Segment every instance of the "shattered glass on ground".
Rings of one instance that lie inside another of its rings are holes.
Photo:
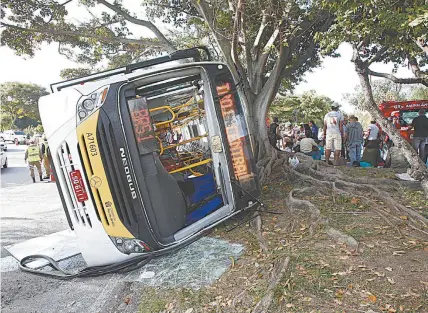
[[[143,267],[128,274],[124,279],[127,281],[139,281],[143,286],[169,288],[184,287],[198,289],[204,286],[211,284],[216,280],[229,268],[232,263],[231,257],[235,259],[241,255],[244,249],[242,245],[221,240],[216,238],[205,237],[174,253],[154,259],[148,264]]]
[[[211,284],[215,281],[231,266],[232,262],[231,258],[236,259],[241,255],[244,249],[242,245],[215,238],[208,237],[204,237],[190,245],[181,249],[174,253],[165,255],[154,259],[149,263],[141,268],[125,274],[116,274],[119,280],[133,282],[137,282],[143,286],[170,288],[183,287],[197,289]],[[80,254],[58,262],[60,267],[64,270],[70,273],[76,273],[86,266],[84,259]],[[18,270],[18,261],[11,257],[7,258],[3,258],[1,264],[1,272],[5,272]],[[52,271],[51,267],[47,266],[40,269],[42,271]]]

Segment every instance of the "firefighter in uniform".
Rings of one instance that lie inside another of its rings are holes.
[[[41,181],[43,181],[42,174],[41,163],[42,155],[41,150],[38,145],[36,145],[34,140],[31,140],[26,152],[25,153],[25,159],[26,163],[28,161],[30,171],[30,175],[32,178],[34,184],[35,180],[34,167],[36,167],[39,174],[40,180]]]
[[[50,152],[49,149],[48,142],[46,137],[43,137],[43,142],[41,146],[41,151],[43,158],[43,162],[45,170],[46,175],[45,175],[44,179],[49,179],[50,171],[50,164],[49,157],[48,157]]]

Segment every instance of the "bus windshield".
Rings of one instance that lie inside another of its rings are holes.
[[[413,119],[417,117],[418,115],[418,111],[403,111],[402,114],[402,119],[407,125],[411,125],[413,121]],[[425,114],[428,118],[428,112],[427,112]]]

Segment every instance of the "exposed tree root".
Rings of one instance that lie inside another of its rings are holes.
[[[265,294],[262,299],[258,302],[252,312],[253,313],[263,313],[267,312],[273,300],[274,294],[275,289],[280,282],[284,276],[288,268],[290,259],[288,256],[287,258],[278,260],[274,266],[271,278],[267,289]]]
[[[258,240],[259,246],[263,252],[265,254],[269,252],[269,251],[268,247],[262,235],[262,221],[261,217],[258,213],[258,212],[253,213],[255,214],[254,218],[250,221],[250,226],[252,230],[252,232]]]
[[[309,234],[313,235],[320,226],[325,227],[327,235],[335,241],[345,244],[350,248],[358,249],[358,241],[346,234],[329,226],[328,219],[323,218],[318,208],[312,202],[299,198],[317,194],[328,195],[342,194],[350,197],[357,197],[375,213],[402,237],[402,232],[398,226],[405,223],[412,229],[419,232],[424,238],[428,238],[428,219],[412,209],[401,204],[392,197],[389,192],[399,191],[403,186],[398,180],[365,177],[361,178],[351,177],[342,172],[339,168],[328,165],[324,162],[314,161],[311,157],[301,154],[297,155],[300,162],[296,168],[291,168],[288,164],[288,160],[291,154],[274,151],[271,156],[256,163],[259,170],[259,177],[262,183],[273,172],[282,171],[285,175],[285,179],[297,187],[290,191],[285,200],[286,205],[289,211],[295,214],[302,215],[309,219]],[[261,218],[257,217],[252,223],[253,232],[258,240],[260,247],[265,254],[269,251],[262,234]],[[264,298],[257,304],[253,312],[265,312],[269,307],[273,298],[273,287],[269,287]],[[275,286],[275,278],[269,286]],[[408,216],[407,220],[402,219],[403,215]]]
[[[374,209],[374,211],[386,221],[388,220],[381,211],[393,216],[393,213],[390,212],[381,208],[374,200],[376,200],[381,203],[385,203],[396,211],[397,214],[407,214],[409,220],[407,224],[412,228],[426,235],[428,233],[423,229],[427,229],[428,220],[417,212],[400,204],[392,198],[390,194],[386,191],[375,188],[371,178],[368,183],[357,183],[350,181],[346,181],[339,177],[343,177],[344,174],[335,175],[325,172],[321,172],[314,169],[313,161],[309,160],[310,166],[299,166],[295,169],[284,167],[285,172],[294,176],[299,181],[307,184],[308,183],[319,188],[327,188],[337,193],[343,193],[363,199],[369,205]],[[382,181],[387,188],[392,189],[386,183],[386,181]],[[395,226],[396,230],[401,234],[397,226]],[[401,219],[393,217],[403,223]],[[367,197],[369,194],[373,200]],[[387,224],[391,225],[390,220]]]

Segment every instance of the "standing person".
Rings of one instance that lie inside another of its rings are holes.
[[[269,132],[268,134],[269,140],[271,144],[275,149],[280,150],[277,146],[279,137],[279,122],[278,117],[274,117],[273,120],[273,124],[272,122],[269,128]]]
[[[28,159],[28,163],[30,171],[30,175],[32,178],[34,184],[35,180],[34,167],[36,167],[39,174],[40,180],[41,181],[43,181],[42,174],[41,164],[42,156],[41,150],[38,145],[36,145],[34,140],[30,140],[30,144],[27,149],[25,153],[25,161],[26,163]]]
[[[414,127],[414,132],[412,141],[413,147],[418,153],[419,149],[419,155],[425,164],[427,161],[427,151],[425,151],[426,146],[428,143],[428,119],[425,113],[425,109],[420,109],[417,117],[413,119],[412,124],[413,129]]]
[[[342,142],[341,156],[346,160],[350,159],[349,158],[348,153],[348,151],[346,147],[345,142]],[[344,114],[343,115],[344,118],[343,123],[343,129],[342,138],[343,138],[345,134],[344,135],[345,128],[348,123],[348,115]]]
[[[379,146],[379,142],[378,139],[380,135],[380,131],[378,126],[376,125],[376,121],[374,120],[372,120],[368,126],[367,133],[367,145],[374,146]]]
[[[361,153],[361,149],[363,142],[363,130],[362,125],[358,122],[358,118],[352,115],[349,118],[349,122],[344,128],[344,141],[347,148],[351,166],[356,167],[360,167]]]
[[[50,164],[49,157],[50,152],[47,139],[45,135],[43,138],[43,141],[41,145],[41,151],[43,158],[43,162],[45,170],[45,175],[44,179],[49,179],[50,173]]]
[[[310,120],[308,124],[310,126],[312,133],[312,138],[316,140],[318,140],[318,134],[319,128],[315,123],[313,120]]]
[[[332,111],[326,114],[324,118],[324,128],[325,154],[325,159],[328,164],[333,165],[330,161],[330,155],[333,148],[334,150],[334,165],[338,165],[338,159],[339,159],[342,147],[343,121],[343,116],[341,112],[339,112],[339,105],[334,103],[331,107]]]

